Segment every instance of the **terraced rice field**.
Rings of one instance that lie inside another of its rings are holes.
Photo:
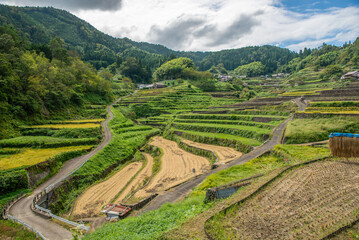
[[[98,215],[104,206],[112,201],[126,186],[130,181],[142,167],[142,162],[135,162],[128,165],[119,171],[108,179],[102,182],[91,187],[82,194],[77,200],[75,204],[73,209],[72,216],[77,219],[84,217],[89,217]]]
[[[106,119],[101,118],[99,119],[88,119],[78,120],[74,120],[62,121],[65,123],[99,123],[105,120]]]
[[[161,164],[159,172],[153,177],[148,185],[144,188],[137,192],[134,196],[135,198],[140,199],[147,197],[155,193],[159,193],[174,186],[183,182],[197,175],[204,173],[210,169],[210,162],[206,158],[192,154],[183,150],[178,147],[177,143],[163,138],[164,137],[154,137],[152,142],[150,144],[159,148],[163,151],[163,155],[161,159]]]
[[[146,166],[142,169],[139,173],[130,183],[125,189],[117,198],[114,203],[120,204],[132,193],[136,190],[144,185],[149,179],[152,175],[152,169],[154,162],[154,161],[151,155],[147,153],[144,153],[145,157],[147,160]]]
[[[100,123],[96,122],[92,122],[94,123],[84,123],[78,124],[80,123],[72,124],[53,124],[35,125],[28,127],[30,128],[45,128],[54,129],[71,128],[95,128],[100,127]]]
[[[194,142],[186,139],[182,139],[182,143],[183,142],[188,145],[199,148],[214,152],[215,154],[218,158],[218,163],[226,163],[238,158],[244,154],[242,153],[237,151],[232,148],[206,144]]]
[[[4,170],[11,169],[24,166],[29,166],[37,164],[45,161],[59,154],[66,152],[81,150],[89,150],[94,146],[90,145],[91,146],[74,146],[54,148],[36,149],[27,148],[17,149],[12,148],[11,150],[20,150],[20,152],[16,154],[8,155],[4,157],[0,157],[0,170]],[[10,150],[5,148],[4,150]]]
[[[344,163],[336,161],[327,161],[323,162],[317,162],[292,171],[275,181],[257,195],[239,206],[235,206],[225,214],[220,214],[208,223],[206,227],[210,234],[217,239],[320,239],[359,217],[359,165]]]

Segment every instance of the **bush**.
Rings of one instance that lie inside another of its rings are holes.
[[[19,170],[5,171],[0,172],[0,194],[4,194],[12,192],[17,190],[20,189],[28,188],[28,180],[27,171],[23,169]]]

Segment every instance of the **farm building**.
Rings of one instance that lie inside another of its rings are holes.
[[[347,158],[354,157],[359,157],[359,134],[343,133],[331,133],[329,136],[329,146],[331,150],[332,155],[335,157],[343,157]]]
[[[349,72],[345,74],[341,77],[341,80],[348,79],[350,79],[359,80],[359,71],[351,71],[353,72]]]
[[[143,89],[152,89],[163,88],[168,87],[165,84],[161,83],[156,83],[152,84],[139,84],[138,87],[140,90]]]
[[[106,214],[106,220],[109,220],[121,218],[125,217],[131,210],[130,208],[115,204],[108,204],[101,212]]]

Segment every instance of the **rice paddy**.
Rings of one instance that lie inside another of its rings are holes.
[[[0,170],[6,170],[25,166],[29,166],[37,164],[45,161],[61,153],[74,151],[81,150],[87,150],[91,149],[94,145],[87,145],[83,146],[74,146],[54,148],[34,149],[30,148],[12,149],[11,150],[21,150],[19,153],[5,156],[6,157],[0,157]],[[5,148],[4,150],[10,150],[6,148]]]
[[[31,128],[45,128],[54,129],[71,128],[96,128],[100,127],[100,124],[98,123],[84,123],[80,124],[53,124],[35,125],[28,127]]]

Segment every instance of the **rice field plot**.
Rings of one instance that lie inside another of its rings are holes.
[[[63,138],[59,137],[39,136],[20,136],[22,137],[17,137],[9,139],[6,139],[0,140],[0,147],[14,148],[27,147],[36,147],[36,148],[40,147],[44,148],[57,147],[71,146],[84,145],[92,145],[97,144],[98,140],[97,138]]]
[[[137,199],[142,199],[147,197],[155,193],[160,193],[189,179],[196,176],[206,172],[210,169],[210,162],[206,158],[192,154],[183,150],[178,147],[177,143],[157,136],[158,137],[154,137],[150,144],[159,148],[164,152],[161,158],[161,163],[159,172],[152,178],[148,185],[142,189],[137,192],[134,196]]]
[[[130,183],[121,193],[116,199],[114,202],[118,204],[120,204],[127,200],[127,198],[137,190],[143,186],[149,180],[153,173],[153,169],[154,161],[153,157],[149,154],[148,153],[144,153],[144,155],[147,161],[146,160],[146,164],[144,167]]]
[[[270,123],[262,123],[247,121],[226,120],[222,120],[202,119],[177,119],[173,122],[176,123],[191,123],[200,124],[204,123],[211,124],[230,125],[237,125],[248,126],[252,126],[256,127],[261,128],[271,129],[275,127],[275,125]]]
[[[196,136],[203,137],[208,137],[212,138],[223,139],[234,140],[250,146],[257,146],[261,145],[261,142],[255,139],[248,138],[234,135],[221,133],[204,132],[196,131],[184,130],[173,127],[173,128],[170,129],[176,132],[182,132],[191,134]]]
[[[199,123],[174,123],[173,126],[174,128],[178,129],[203,132],[221,133],[255,139],[259,141],[263,141],[267,139],[268,138],[271,131],[271,129],[259,128],[250,126],[232,125],[221,125],[217,124]]]
[[[207,223],[206,228],[209,233],[216,239],[320,239],[331,233],[359,217],[359,178],[358,176],[359,166],[354,164],[349,164],[333,161],[325,161],[310,164],[287,173],[282,177],[276,180],[258,194],[240,205],[236,205],[229,210],[227,214],[221,213],[217,215]]]
[[[54,129],[71,128],[98,128],[100,127],[100,123],[99,122],[95,122],[85,123],[74,122],[73,124],[68,123],[66,124],[51,124],[37,125],[29,126],[29,128],[45,128]]]
[[[6,170],[15,168],[19,167],[28,166],[34,165],[45,161],[61,153],[82,150],[88,150],[92,148],[92,145],[86,145],[84,146],[74,146],[54,148],[32,149],[28,148],[14,149],[9,149],[5,148],[4,150],[18,151],[18,153],[13,154],[1,157],[0,158],[0,170]]]
[[[192,146],[198,148],[207,150],[213,152],[218,158],[218,163],[226,163],[238,158],[244,154],[240,152],[239,152],[232,148],[206,144],[194,142],[186,139],[181,139],[182,142],[190,146]]]
[[[281,121],[285,119],[287,117],[279,116],[258,115],[245,115],[225,114],[182,114],[178,115],[179,120],[180,119],[206,119],[227,120],[238,120],[247,121],[262,122]]]
[[[100,123],[106,119],[101,118],[99,119],[87,119],[77,120],[73,120],[61,121],[64,123]]]
[[[126,186],[136,174],[142,167],[142,162],[135,162],[129,164],[116,173],[111,177],[104,181],[91,187],[84,192],[77,200],[75,204],[73,209],[72,216],[76,219],[86,217],[90,217],[98,215],[104,206],[112,201]]]

